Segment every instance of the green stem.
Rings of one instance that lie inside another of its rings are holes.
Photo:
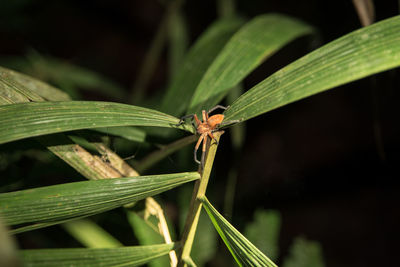
[[[156,163],[162,159],[178,150],[187,145],[194,142],[195,141],[197,136],[195,135],[192,135],[185,137],[178,140],[172,143],[167,145],[156,151],[151,153],[139,162],[136,167],[136,168],[140,174],[141,173],[145,171]]]
[[[182,249],[180,257],[179,256],[180,261],[178,266],[187,266],[186,262],[190,262],[190,255],[196,231],[198,223],[202,205],[200,199],[205,196],[205,194],[208,183],[218,144],[220,137],[223,132],[221,131],[213,134],[216,139],[211,141],[211,145],[207,140],[208,146],[207,153],[204,168],[201,174],[201,179],[196,181],[193,192],[189,210],[185,225],[183,232],[181,241],[182,245]]]

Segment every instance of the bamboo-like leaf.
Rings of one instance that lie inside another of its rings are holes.
[[[231,18],[218,21],[209,27],[207,31],[200,37],[189,51],[180,70],[174,78],[171,84],[167,90],[167,93],[163,100],[161,107],[162,111],[175,116],[180,116],[185,111],[189,104],[194,91],[205,72],[222,48],[237,29],[243,24],[243,20],[238,18]]]
[[[123,245],[114,237],[97,224],[92,221],[88,219],[79,219],[81,220],[76,220],[64,223],[62,226],[67,232],[82,244],[87,247],[92,248],[109,248],[122,247]]]
[[[60,90],[53,87],[43,82],[29,76],[19,73],[15,71],[0,67],[0,99],[4,97],[3,92],[8,90],[9,96],[14,100],[7,103],[23,102],[27,101],[14,101],[17,100],[13,97],[17,94],[21,94],[31,101],[42,101],[46,100],[53,101],[64,101],[70,99],[68,95]]]
[[[293,18],[277,14],[260,15],[253,19],[241,28],[229,41],[209,68],[203,77],[194,94],[190,104],[188,113],[193,113],[198,112],[203,109],[209,109],[219,102],[227,93],[227,92],[241,81],[268,57],[294,39],[303,35],[311,33],[312,29],[311,27]]]
[[[137,201],[173,188],[179,185],[199,178],[198,172],[190,172],[188,173],[181,173],[161,175],[143,176],[128,178],[122,178],[97,180],[69,183],[13,192],[0,194],[0,215],[8,225],[13,225],[28,223],[51,223],[81,217],[89,216],[110,210],[132,202]]]
[[[67,101],[63,102],[38,102],[22,103],[0,106],[0,144],[24,138],[60,132],[82,129],[87,129],[103,127],[122,126],[152,126],[177,128],[176,125],[179,121],[177,118],[154,110],[130,105],[108,102],[84,101]],[[193,131],[192,127],[187,127],[188,131]]]
[[[225,120],[246,120],[284,105],[352,81],[383,71],[400,66],[400,16],[396,16],[348,34],[310,53],[275,73],[254,87],[237,99],[225,113]]]
[[[83,267],[98,266],[140,266],[156,258],[167,254],[174,248],[174,244],[161,244],[157,245],[124,247],[118,248],[73,248],[49,249],[21,250],[19,253],[24,266],[41,266],[39,267],[47,266],[51,267],[56,266],[60,267],[67,266]]]
[[[97,128],[93,130],[103,133],[112,135],[119,136],[128,140],[141,143],[145,141],[146,136],[146,132],[142,130],[135,127],[123,126],[119,127],[113,127]]]
[[[205,196],[201,200],[205,209],[219,234],[235,259],[239,266],[256,266],[277,267],[274,263],[248,240],[225,219],[211,204]]]

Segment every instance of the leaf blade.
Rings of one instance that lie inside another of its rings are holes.
[[[144,246],[138,246],[114,248],[73,248],[49,249],[21,250],[19,253],[23,263],[27,266],[75,266],[79,267],[94,266],[138,266],[146,263],[151,260],[166,254],[174,247],[174,243],[170,244],[164,244]]]
[[[243,20],[239,18],[231,18],[217,21],[206,30],[191,48],[185,58],[181,68],[174,78],[167,90],[161,106],[161,110],[171,115],[180,116],[188,107],[191,98],[202,77],[222,48],[238,28],[243,24]]]
[[[38,102],[22,103],[0,106],[0,144],[29,137],[74,130],[118,126],[150,126],[180,128],[175,125],[180,121],[177,118],[158,111],[130,105],[108,102],[86,101],[63,101],[61,102]],[[188,131],[193,131],[192,127],[188,127]]]
[[[96,180],[70,183],[50,186],[13,192],[0,194],[0,213],[6,223],[10,225],[14,225],[26,223],[51,223],[55,221],[63,221],[79,217],[85,217],[107,211],[132,202],[166,191],[186,182],[192,181],[199,178],[199,174],[195,172],[181,173],[161,175],[141,176],[129,178],[123,178]]]
[[[260,266],[275,267],[277,266],[238,231],[216,210],[211,204],[205,196],[201,201],[204,207],[218,232],[226,245],[235,259],[239,266]]]
[[[256,17],[246,24],[236,33],[232,37],[222,50],[204,75],[197,88],[191,100],[188,113],[197,113],[203,109],[207,110],[217,104],[228,92],[232,88],[240,82],[252,71],[258,66],[268,57],[294,39],[303,35],[311,33],[312,29],[311,27],[293,18],[278,14],[269,14]]]
[[[312,52],[273,74],[261,82],[237,99],[224,113],[226,120],[237,120],[244,121],[284,105],[352,81],[389,69],[400,66],[400,15],[350,33]]]

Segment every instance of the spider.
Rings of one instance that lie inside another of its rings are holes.
[[[207,136],[213,139],[217,142],[216,138],[213,135],[213,133],[219,131],[222,124],[228,124],[232,122],[223,123],[224,118],[224,114],[218,114],[209,116],[210,113],[219,108],[225,110],[228,108],[220,105],[217,105],[208,111],[202,110],[202,114],[203,122],[201,122],[196,114],[192,114],[186,115],[182,117],[177,125],[183,124],[185,119],[190,118],[194,118],[196,125],[196,131],[200,136],[195,146],[194,153],[194,161],[202,166],[204,165],[205,155],[207,140]],[[200,162],[197,158],[197,152],[199,147],[203,141],[202,152],[202,157]],[[237,121],[232,121],[233,123]]]

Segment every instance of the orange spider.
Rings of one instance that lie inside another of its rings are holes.
[[[202,114],[203,122],[201,122],[196,114],[192,114],[184,116],[180,119],[179,125],[183,124],[185,119],[190,118],[194,118],[196,125],[196,131],[200,136],[196,144],[194,151],[194,161],[199,164],[204,165],[207,137],[208,135],[212,139],[216,140],[212,133],[218,131],[220,126],[221,126],[224,119],[224,114],[217,114],[209,117],[209,113],[210,113],[219,108],[226,110],[228,108],[220,105],[218,105],[208,111],[202,110]],[[202,157],[200,162],[197,158],[197,153],[199,146],[203,141],[202,152]],[[229,121],[228,123],[224,123],[224,125],[231,123]]]

